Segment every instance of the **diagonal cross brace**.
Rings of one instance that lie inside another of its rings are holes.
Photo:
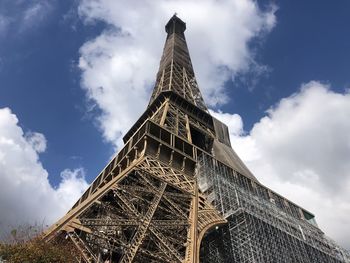
[[[162,182],[159,188],[158,192],[154,197],[150,206],[147,212],[143,218],[142,219],[143,222],[140,225],[132,240],[132,243],[130,247],[126,252],[120,261],[120,263],[127,263],[132,262],[132,261],[135,256],[140,245],[141,245],[150,224],[152,218],[162,197],[164,192],[167,185],[166,183]],[[134,211],[138,216],[138,213],[135,209]]]

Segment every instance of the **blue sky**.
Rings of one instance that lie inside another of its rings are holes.
[[[75,64],[79,57],[79,49],[85,41],[94,37],[102,30],[102,25],[84,26],[80,21],[76,21],[72,18],[65,18],[76,5],[56,1],[52,7],[49,14],[33,24],[30,28],[20,29],[22,21],[16,21],[8,27],[1,37],[0,55],[2,64],[0,74],[2,82],[1,87],[1,98],[0,107],[9,107],[17,115],[24,130],[31,130],[43,133],[48,140],[47,151],[40,156],[45,167],[49,172],[52,183],[56,185],[60,179],[56,176],[66,167],[85,167],[89,182],[93,179],[95,175],[111,155],[111,149],[109,145],[104,143],[87,110],[85,95],[79,85],[80,79],[80,73]],[[0,8],[0,10],[8,10],[15,13],[15,1],[5,1]],[[28,3],[25,2],[18,7],[26,10]]]
[[[56,195],[39,214],[44,215],[67,193],[74,192],[55,215],[46,217],[48,221],[56,219],[95,177],[121,144],[121,136],[145,108],[155,77],[165,37],[164,25],[175,10],[187,24],[186,36],[199,84],[211,109],[229,125],[234,148],[262,182],[315,213],[326,233],[350,248],[350,232],[340,231],[340,227],[350,226],[343,214],[350,211],[349,202],[350,176],[343,164],[332,167],[334,158],[346,162],[350,157],[349,126],[343,122],[350,117],[349,104],[350,73],[350,2],[343,0],[334,2],[328,1],[222,1],[218,5],[209,0],[203,2],[201,8],[196,8],[196,1],[180,2],[149,1],[139,4],[135,1],[47,1],[43,0],[23,1],[1,0],[0,5],[0,109],[6,108],[1,128],[12,132],[0,134],[0,138],[11,139],[23,150],[23,163],[0,142],[0,152],[10,161],[2,163],[0,177],[9,178],[17,173],[6,172],[10,162],[32,173],[33,183],[38,177],[46,189]],[[327,217],[321,212],[340,200],[344,202],[332,211],[339,222],[339,227],[334,227],[333,217]],[[0,203],[3,208],[10,207],[17,200],[8,193]],[[322,173],[325,162],[337,174],[331,179]],[[276,135],[276,143],[272,146],[265,134],[292,134],[281,138]],[[281,166],[272,168],[275,157],[281,155]],[[323,207],[321,194],[327,192],[328,207]],[[36,188],[24,183],[18,191],[28,186],[28,196]],[[289,125],[303,125],[301,129],[283,130]],[[301,117],[294,120],[290,112],[298,113]],[[295,148],[295,144],[306,145],[303,149]],[[334,182],[341,180],[345,182],[343,187]],[[4,226],[9,218],[0,218]],[[303,160],[294,157],[305,153]],[[26,215],[30,219],[38,220],[36,216]],[[267,170],[271,176],[263,177]],[[316,135],[309,138],[309,131]],[[328,145],[318,148],[322,142]],[[286,176],[276,175],[282,171]],[[321,157],[317,152],[326,152]],[[37,200],[46,197],[43,193]],[[145,24],[147,16],[151,21]],[[305,117],[305,122],[297,123]]]
[[[262,42],[259,38],[258,43],[253,40],[253,46],[257,46],[257,60],[268,67],[268,72],[260,78],[253,91],[249,89],[250,83],[240,82],[233,83],[234,88],[230,94],[234,102],[227,105],[224,110],[238,112],[243,118],[248,131],[254,123],[264,115],[264,111],[284,97],[296,92],[301,83],[306,83],[313,79],[332,84],[332,89],[341,92],[350,87],[349,73],[350,65],[350,55],[348,51],[350,47],[349,25],[350,21],[349,15],[350,5],[349,1],[338,1],[332,4],[328,1],[277,1],[278,9],[276,13],[277,25]]]

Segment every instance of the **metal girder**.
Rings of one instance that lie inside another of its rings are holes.
[[[134,219],[115,218],[111,219],[99,218],[85,218],[81,220],[81,221],[84,226],[137,226],[141,223],[135,219],[133,220]]]
[[[132,243],[129,249],[124,255],[122,259],[121,258],[120,263],[132,262],[132,260],[135,256],[136,253],[147,231],[154,213],[157,208],[157,206],[161,199],[167,184],[166,183],[162,183],[159,190],[157,195],[155,195],[153,199],[149,209],[146,214],[142,219],[142,223],[139,227],[136,233],[133,238]],[[137,212],[134,214],[137,215]]]
[[[150,228],[151,232],[155,235],[160,242],[168,251],[169,252],[180,262],[182,262],[183,258],[182,257],[172,245],[172,244],[167,241],[167,237],[166,237],[155,227],[151,226]]]
[[[198,263],[200,239],[206,229],[215,223],[222,222],[222,218],[201,195],[198,188],[196,175],[194,174],[198,145],[194,145],[192,135],[194,128],[202,133],[205,139],[214,137],[214,128],[195,79],[184,36],[175,34],[168,38],[151,101],[163,92],[170,92],[172,96],[164,94],[164,98],[155,102],[135,125],[127,137],[126,144],[103,170],[67,215],[51,228],[46,236],[47,240],[54,237],[54,233],[63,230],[69,231],[72,240],[86,262],[96,262],[104,257],[120,263],[133,262],[165,262]],[[207,129],[206,124],[212,127]]]
[[[72,241],[78,249],[86,262],[96,262],[97,260],[97,259],[94,254],[85,244],[75,232],[72,232],[68,234],[68,235]]]
[[[111,187],[109,192],[91,204],[91,208],[82,213],[76,221],[75,229],[86,233],[74,244],[89,248],[96,259],[99,252],[98,247],[121,254],[120,262],[132,262],[134,258],[138,260],[147,257],[157,258],[161,262],[196,262],[198,246],[198,240],[197,235],[209,224],[221,222],[220,217],[206,201],[204,197],[197,194],[195,179],[151,157],[147,157],[143,162],[134,167],[133,172]],[[185,183],[179,184],[186,177]],[[177,252],[183,250],[185,254]]]
[[[194,194],[194,183],[195,179],[193,176],[192,178],[184,173],[176,170],[170,166],[167,166],[158,160],[154,159],[155,158],[146,157],[144,162],[139,165],[139,169],[153,175],[182,190],[189,193]]]
[[[176,213],[176,212],[179,213],[185,218],[187,217],[187,215],[183,210],[184,207],[181,208],[174,202],[169,198],[168,199],[167,194],[164,194],[163,198],[170,204],[170,210],[171,210]],[[149,188],[156,192],[156,189],[152,184],[148,182],[148,183]],[[146,182],[148,181],[146,180],[148,179],[144,178]],[[142,176],[144,175],[140,174],[141,177],[144,177]]]

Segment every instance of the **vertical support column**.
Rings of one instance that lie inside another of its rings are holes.
[[[192,139],[191,135],[190,126],[189,119],[187,114],[185,114],[186,124],[187,138],[190,143],[192,143]]]
[[[176,112],[175,117],[175,133],[176,135],[180,135],[179,132],[179,110],[177,109],[174,111]]]
[[[163,128],[167,114],[169,107],[169,99],[167,99],[166,102],[163,112],[160,123],[160,127],[161,125]]]
[[[188,233],[188,242],[186,251],[186,255],[184,263],[199,263],[199,258],[198,237],[198,204],[199,200],[198,195],[198,189],[197,180],[195,180],[194,187],[194,194],[191,203],[191,209],[189,217],[191,223],[190,226],[190,230]]]
[[[169,79],[169,83],[168,90],[171,90],[172,86],[173,72],[173,60],[172,58],[171,64],[170,75]]]
[[[163,88],[163,84],[164,80],[165,69],[163,69],[161,79],[159,84],[157,90],[155,97],[153,98],[154,100],[159,93],[160,95],[160,91],[161,92]]]

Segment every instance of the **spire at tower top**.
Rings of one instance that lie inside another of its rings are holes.
[[[186,29],[186,23],[184,22],[179,18],[178,19],[176,12],[170,19],[166,25],[165,28],[165,30],[169,35],[175,32],[176,33],[184,33],[184,32]]]
[[[167,36],[163,51],[163,54],[161,59],[156,82],[150,101],[150,105],[162,92],[171,91],[182,97],[202,110],[207,111],[207,109],[197,84],[190,57],[184,33],[186,29],[186,24],[175,14],[170,19],[165,26],[165,31],[167,32]]]

